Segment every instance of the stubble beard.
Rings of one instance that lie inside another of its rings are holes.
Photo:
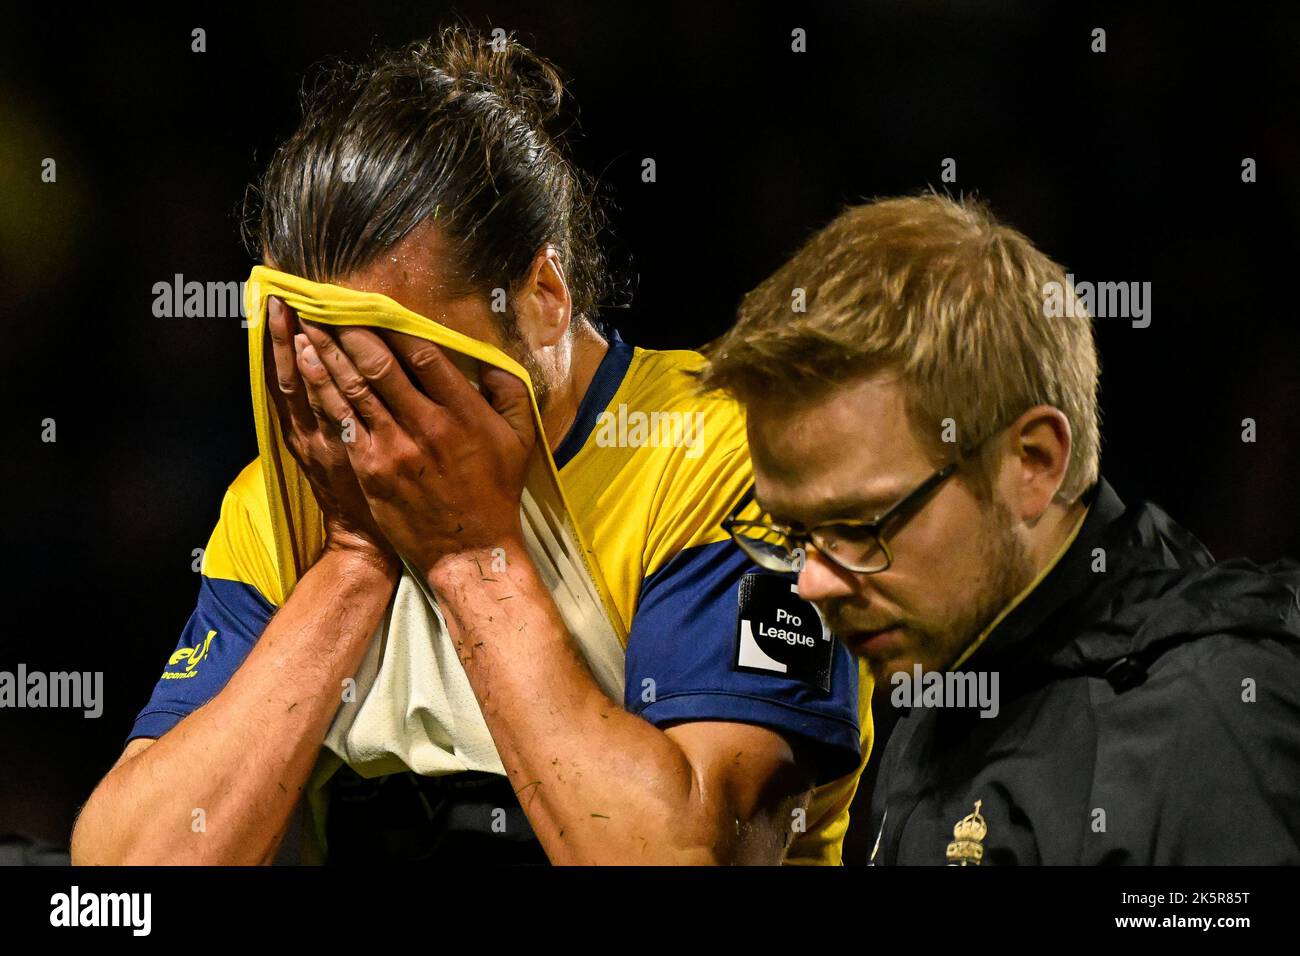
[[[874,659],[868,656],[868,663],[878,683],[886,681],[891,673],[901,670],[909,672],[918,662],[924,671],[940,671],[951,667],[978,636],[1032,580],[1034,572],[1032,560],[1021,539],[1016,536],[1013,516],[1001,502],[992,504],[986,525],[979,535],[981,577],[972,598],[963,609],[944,621],[921,621],[905,616],[898,623],[908,638],[908,651],[903,655]],[[833,631],[848,634],[887,625],[882,621],[873,621],[870,626],[847,626],[840,632],[836,625],[853,616],[853,608],[830,608],[827,621]]]
[[[539,412],[545,413],[552,390],[547,373],[529,349],[526,341],[519,328],[517,318],[512,307],[508,306],[499,326],[504,340],[503,351],[521,365],[528,373]]]
[[[943,630],[935,645],[940,657],[935,668],[947,669],[955,663],[977,638],[1032,580],[1034,572],[1032,560],[1023,542],[1015,533],[1013,516],[1002,502],[994,502],[987,530],[981,536],[981,565],[986,573],[968,612],[962,613]]]

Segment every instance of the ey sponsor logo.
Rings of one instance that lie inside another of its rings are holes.
[[[56,893],[51,898],[50,924],[55,927],[131,927],[134,936],[148,936],[151,930],[151,894],[147,892],[139,893],[81,893],[78,886],[73,885],[68,893]]]
[[[59,708],[82,709],[85,718],[99,718],[103,712],[102,692],[103,672],[57,672],[29,671],[25,664],[19,663],[15,672],[0,671],[0,708]]]
[[[210,630],[202,643],[196,647],[179,649],[173,653],[168,662],[168,668],[160,675],[164,679],[187,679],[196,676],[196,668],[199,663],[206,658],[211,643],[218,631]],[[179,670],[170,669],[183,664],[183,668]]]
[[[889,698],[894,707],[920,708],[980,708],[980,718],[993,718],[999,714],[999,672],[923,672],[921,664],[915,663],[911,673],[904,671],[895,672],[890,679],[893,689]]]
[[[598,415],[595,439],[598,447],[661,447],[686,448],[686,458],[695,459],[702,455],[704,438],[704,414],[698,411],[691,413],[629,410],[625,403],[620,403],[615,411],[605,410]]]

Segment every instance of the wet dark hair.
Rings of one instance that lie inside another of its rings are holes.
[[[597,240],[603,221],[589,180],[569,163],[560,143],[545,127],[558,116],[565,88],[553,65],[507,35],[492,36],[455,26],[436,37],[372,55],[366,63],[326,63],[302,92],[303,119],[297,131],[278,149],[258,183],[244,196],[243,233],[251,255],[268,257],[279,269],[316,281],[331,281],[363,268],[431,217],[450,242],[450,261],[439,265],[449,278],[452,294],[485,293],[497,287],[511,291],[525,276],[535,254],[548,243],[559,251],[576,319],[593,319],[606,288],[605,265]]]

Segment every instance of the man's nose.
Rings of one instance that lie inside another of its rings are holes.
[[[799,573],[798,582],[798,593],[801,598],[814,603],[848,596],[855,592],[852,573],[828,561],[813,547],[808,547],[803,566]]]

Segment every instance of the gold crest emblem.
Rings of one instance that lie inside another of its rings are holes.
[[[948,844],[946,854],[948,865],[958,866],[981,865],[984,849],[982,842],[987,833],[987,824],[980,812],[982,800],[975,802],[973,813],[963,818],[955,825],[953,830],[954,840]]]

